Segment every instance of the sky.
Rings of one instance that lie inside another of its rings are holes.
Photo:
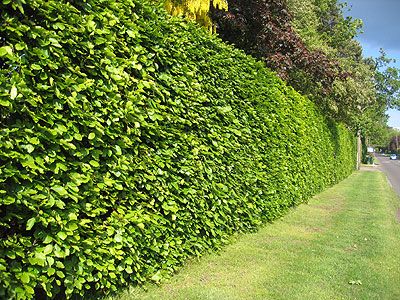
[[[343,2],[347,2],[348,6],[344,10],[344,15],[363,20],[363,32],[357,38],[364,50],[364,56],[367,57],[371,56],[375,57],[379,56],[379,49],[383,47],[388,57],[398,60],[394,65],[400,69],[400,0],[348,0]],[[388,125],[392,127],[400,128],[400,111],[396,110],[388,110],[389,120]]]

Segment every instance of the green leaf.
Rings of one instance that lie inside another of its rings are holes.
[[[32,257],[28,259],[31,264],[34,265],[38,265],[43,267],[45,265],[46,259],[42,257],[37,255],[37,254],[36,252],[35,257]]]
[[[6,196],[3,200],[3,204],[5,205],[9,205],[13,203],[15,203],[15,198],[8,196]]]
[[[232,108],[231,106],[226,106],[224,107],[218,107],[218,112],[222,114],[224,114],[229,112],[233,109]]]
[[[58,208],[63,209],[65,208],[65,203],[63,201],[59,200],[58,200],[54,202],[56,203],[55,204]]]
[[[89,132],[88,139],[91,140],[95,138],[95,133],[91,132],[90,134]]]
[[[24,49],[25,47],[26,46],[22,43],[18,43],[15,45],[15,49],[19,51]]]
[[[33,295],[35,293],[34,289],[30,286],[29,285],[25,285],[24,287],[26,291],[29,295]]]
[[[23,283],[26,284],[30,282],[30,274],[25,272],[23,273],[22,273],[20,278]]]
[[[10,91],[10,97],[13,101],[17,96],[18,94],[17,88],[13,85]]]
[[[34,150],[35,149],[32,145],[28,144],[27,146],[26,144],[26,148],[28,153],[32,153]]]
[[[26,299],[25,294],[26,296],[26,294],[25,290],[21,287],[16,287],[14,291],[19,297],[18,299]]]
[[[68,167],[65,165],[61,163],[56,163],[56,166],[54,170],[55,174],[57,174],[61,171],[59,170],[66,171],[68,170]]]
[[[15,251],[6,251],[6,256],[11,259],[14,260],[16,257]]]
[[[62,47],[59,43],[57,39],[53,38],[49,38],[49,40],[53,46],[60,48],[62,48]]]
[[[65,232],[61,231],[57,233],[57,235],[61,240],[65,240],[67,238],[67,234]]]
[[[76,133],[75,132],[74,137],[76,140],[81,141],[83,137],[82,136],[80,133]]]
[[[68,193],[65,189],[64,187],[58,185],[54,185],[56,186],[51,187],[51,189],[58,193],[60,196],[64,196],[68,194]]]
[[[100,166],[98,162],[94,160],[92,160],[88,163],[94,167],[99,167]]]
[[[126,264],[131,265],[133,264],[133,261],[131,257],[128,257],[125,261]]]
[[[68,216],[69,220],[78,220],[78,216],[74,213],[69,213]]]
[[[53,240],[53,238],[51,236],[47,235],[43,242],[44,244],[48,244],[52,242]]]
[[[36,64],[31,64],[31,69],[36,70],[41,70],[42,68],[40,65]]]
[[[25,167],[25,166],[35,170],[38,169],[38,166],[36,166],[34,158],[31,156],[27,156],[23,162],[22,163],[23,166]]]
[[[120,243],[121,243],[123,239],[121,235],[117,234],[117,236],[116,234],[114,238],[115,242]]]
[[[0,47],[0,57],[6,56],[7,55],[11,55],[13,52],[11,47],[9,46],[2,46],[4,47]]]
[[[0,106],[8,107],[12,104],[7,100],[5,99],[0,99]]]
[[[51,267],[47,269],[47,274],[50,276],[54,275],[56,271],[54,268]]]
[[[78,225],[74,222],[69,222],[67,226],[68,231],[76,231],[74,230],[78,229]]]
[[[151,279],[153,281],[158,282],[160,281],[162,277],[160,272],[158,272],[152,276]]]
[[[40,143],[39,139],[36,137],[27,137],[27,141],[32,144],[35,145],[39,145]]]
[[[116,150],[116,154],[119,155],[123,154],[122,153],[122,151],[119,145],[115,145]]]
[[[51,244],[47,244],[43,251],[43,252],[45,255],[50,254],[53,250],[53,246]]]
[[[58,270],[57,272],[56,270],[56,275],[60,278],[65,278],[65,275],[62,271]]]
[[[47,259],[48,265],[49,266],[51,267],[54,263],[54,258],[50,256],[49,256],[45,259]]]
[[[27,221],[26,226],[26,230],[31,230],[31,229],[34,225],[36,221],[36,218],[34,217],[32,218],[31,218]]]
[[[104,177],[103,179],[104,183],[108,186],[112,186],[115,182],[114,180],[107,177]]]

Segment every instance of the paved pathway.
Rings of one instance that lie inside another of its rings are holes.
[[[378,159],[379,163],[379,169],[383,171],[386,175],[387,176],[389,181],[393,188],[397,193],[400,197],[400,160],[390,160],[389,157],[384,156],[379,154],[376,154],[376,158]]]

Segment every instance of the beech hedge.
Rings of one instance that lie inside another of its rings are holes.
[[[313,103],[286,85],[261,63],[190,23],[167,16],[163,9],[145,0],[61,0],[55,1],[33,0],[1,0],[0,9],[0,298],[23,299],[108,293],[128,284],[159,280],[172,273],[185,259],[221,247],[233,233],[251,231],[264,222],[276,219],[288,209],[349,175],[355,167],[355,137],[349,130],[323,116]]]

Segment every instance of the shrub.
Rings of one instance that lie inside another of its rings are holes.
[[[354,167],[354,137],[346,128],[326,119],[309,100],[288,87],[262,64],[191,24],[166,16],[162,10],[142,0],[53,1],[35,0],[15,1],[3,0],[1,5],[0,89],[0,297],[24,299],[78,294],[115,291],[119,286],[151,280],[156,281],[172,272],[187,258],[221,246],[232,233],[253,230],[263,222],[275,219],[283,214],[287,208],[300,203],[351,173]]]

